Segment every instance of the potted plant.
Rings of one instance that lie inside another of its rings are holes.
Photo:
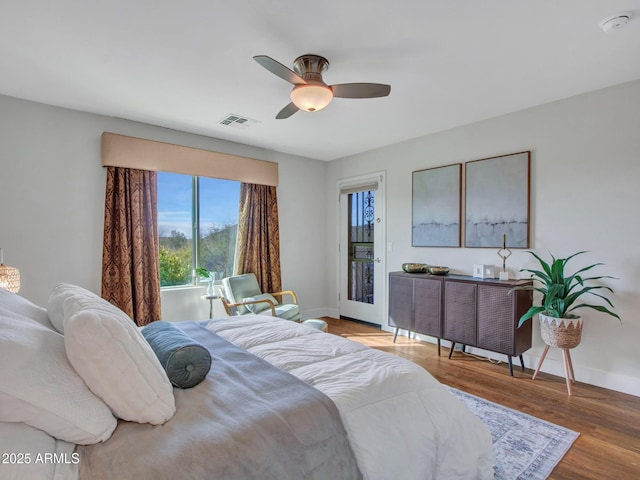
[[[539,262],[541,270],[529,269],[521,269],[522,272],[529,272],[534,283],[529,286],[515,287],[519,290],[532,290],[542,293],[542,300],[541,305],[531,307],[519,320],[519,327],[538,313],[540,323],[541,337],[547,345],[564,349],[574,348],[580,343],[582,330],[582,318],[574,312],[581,308],[589,308],[612,316],[620,320],[618,315],[605,306],[592,304],[584,302],[584,295],[593,295],[603,300],[609,307],[614,308],[610,300],[603,293],[597,293],[598,289],[614,293],[611,288],[601,285],[593,285],[591,282],[606,278],[615,278],[610,276],[601,276],[585,277],[581,274],[603,264],[597,263],[585,266],[569,276],[565,271],[566,264],[573,258],[587,252],[581,251],[564,258],[556,258],[551,254],[552,261],[550,265],[534,252],[529,251]]]

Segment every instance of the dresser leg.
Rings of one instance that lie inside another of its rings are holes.
[[[455,347],[455,342],[451,342],[450,351],[448,357],[450,360]]]
[[[439,338],[437,339],[438,351],[438,356],[440,356],[441,350],[441,339]]]
[[[523,355],[522,354],[519,356],[522,370],[524,371],[525,369],[523,358]]]
[[[396,327],[393,339],[393,343],[397,342],[396,341],[397,335],[398,335],[399,327]]]
[[[508,355],[508,362],[510,374],[513,378],[513,367],[512,356],[510,355]]]

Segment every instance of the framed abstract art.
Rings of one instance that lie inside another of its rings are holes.
[[[465,247],[484,247],[501,248],[504,241],[507,248],[529,248],[530,172],[530,151],[516,153],[467,162],[465,166]]]
[[[462,163],[445,166],[415,171],[412,175],[412,246],[445,247],[461,247],[461,191]]]

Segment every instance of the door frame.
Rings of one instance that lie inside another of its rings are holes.
[[[367,174],[343,178],[336,181],[336,189],[337,203],[336,207],[337,229],[336,247],[337,257],[336,282],[337,288],[336,297],[338,317],[340,314],[340,296],[343,291],[341,268],[341,239],[342,228],[341,219],[341,190],[346,189],[364,187],[374,183],[378,183],[375,199],[376,218],[380,218],[380,224],[376,223],[375,229],[381,228],[380,237],[380,245],[376,248],[377,242],[374,243],[374,256],[380,258],[378,271],[382,274],[377,276],[374,266],[374,305],[379,306],[379,325],[384,328],[387,322],[387,279],[386,256],[386,171],[383,170]],[[376,284],[381,288],[381,292],[377,291]],[[383,277],[378,280],[378,276]]]

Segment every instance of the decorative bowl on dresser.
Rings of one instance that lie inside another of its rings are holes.
[[[402,266],[403,271],[407,273],[426,273],[428,269],[428,265],[427,264],[419,263],[403,263]]]
[[[449,272],[449,268],[444,266],[429,266],[427,269],[430,274],[435,275],[447,275]]]

